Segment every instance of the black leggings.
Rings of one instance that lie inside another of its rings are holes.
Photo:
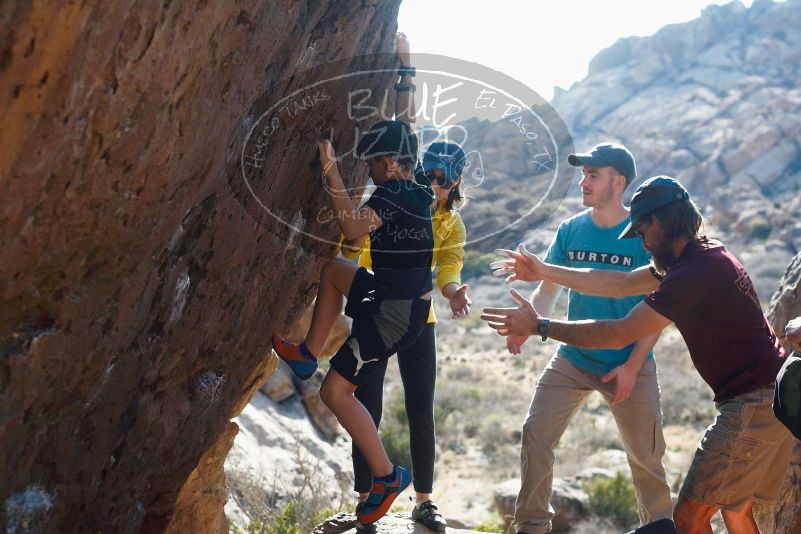
[[[399,368],[404,388],[406,414],[409,422],[410,444],[414,489],[420,493],[431,493],[433,484],[435,445],[434,415],[433,411],[436,376],[436,348],[435,323],[428,323],[415,343],[397,354]],[[388,359],[384,359],[371,373],[368,381],[358,387],[355,392],[355,397],[366,407],[378,428],[382,415],[383,393],[383,384]],[[355,479],[354,490],[360,493],[368,493],[372,486],[372,474],[368,465],[355,443],[352,448],[352,455]]]

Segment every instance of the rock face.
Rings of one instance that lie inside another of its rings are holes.
[[[780,501],[773,510],[763,510],[759,518],[761,531],[779,534],[788,534],[801,532],[801,442],[796,440],[789,470]],[[768,315],[772,325],[779,335],[783,332],[784,327],[790,319],[801,315],[801,254],[797,254],[789,265],[781,282],[778,289],[771,300]]]
[[[188,480],[216,480],[233,430],[229,423],[266,378],[270,333],[285,331],[311,300],[321,264],[334,248],[269,219],[253,220],[232,193],[225,174],[228,135],[242,124],[238,120],[266,88],[318,63],[391,49],[398,2],[297,1],[181,4],[120,1],[53,6],[12,0],[0,6],[0,82],[0,191],[4,199],[0,212],[0,530],[30,529],[67,532],[131,532],[193,529],[175,513],[176,501],[222,531],[217,490],[212,490],[213,509],[198,513],[193,486],[182,489]],[[282,195],[285,210],[315,209],[327,202],[314,164],[314,144],[301,136],[285,135],[264,152],[264,187]],[[345,128],[347,110],[322,102],[319,114],[300,117],[295,132],[320,132],[322,116],[326,127]],[[295,229],[335,239],[336,229],[309,216],[293,220]],[[384,67],[374,55],[351,59],[352,68]],[[373,88],[386,88],[389,78],[376,77]],[[342,175],[353,175],[353,164],[344,163]]]

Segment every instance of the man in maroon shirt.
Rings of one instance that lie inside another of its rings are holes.
[[[711,533],[710,518],[720,509],[729,534],[759,533],[752,511],[753,502],[772,503],[778,498],[789,464],[792,436],[772,414],[773,387],[786,354],[763,314],[751,280],[739,262],[720,242],[697,235],[703,219],[682,184],[671,178],[659,175],[644,182],[632,197],[630,223],[619,238],[639,237],[653,258],[653,265],[628,272],[567,268],[546,264],[521,246],[519,251],[497,251],[509,258],[492,264],[498,274],[509,274],[507,281],[518,280],[532,281],[547,280],[586,294],[614,297],[649,294],[622,320],[558,321],[541,317],[529,302],[512,288],[511,292],[519,308],[485,308],[481,317],[502,336],[539,334],[544,340],[549,337],[577,346],[591,348],[617,348],[654,334],[674,322],[686,342],[694,365],[714,393],[718,415],[701,440],[675,506],[674,519],[680,533]]]

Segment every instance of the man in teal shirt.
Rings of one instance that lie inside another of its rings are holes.
[[[539,378],[523,429],[521,448],[521,489],[516,502],[515,525],[517,533],[536,534],[550,532],[554,511],[550,504],[555,449],[571,418],[593,391],[599,391],[608,402],[619,429],[631,470],[642,523],[673,517],[670,490],[661,461],[665,451],[661,414],[659,388],[652,350],[659,334],[618,350],[589,350],[561,344]],[[590,153],[569,155],[570,165],[582,167],[583,176],[580,185],[584,204],[588,209],[562,222],[546,255],[546,262],[565,266],[630,271],[650,263],[650,257],[636,240],[618,240],[619,235],[629,222],[629,212],[622,202],[623,193],[636,175],[634,159],[630,152],[620,144],[604,143],[595,146]],[[590,296],[570,290],[568,294],[568,320],[623,318],[643,297],[633,297],[618,299]],[[534,307],[545,315],[550,314],[562,288],[545,280],[533,293],[531,299]],[[518,355],[527,336],[508,336],[507,345],[511,353]]]

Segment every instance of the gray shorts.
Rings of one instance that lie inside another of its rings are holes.
[[[775,418],[772,409],[774,388],[770,386],[737,396],[716,404],[719,413],[706,431],[697,449],[688,473],[680,492],[682,496],[707,505],[736,513],[749,501],[768,504],[774,503],[778,498],[788,471],[793,438],[789,431]]]
[[[375,297],[373,273],[362,267],[357,272],[352,283],[345,312],[349,316],[353,318],[351,334],[330,361],[331,367],[351,383],[358,386],[366,382],[372,372],[381,367],[380,362],[416,342],[427,323],[431,302],[425,299],[390,299],[380,300]]]

